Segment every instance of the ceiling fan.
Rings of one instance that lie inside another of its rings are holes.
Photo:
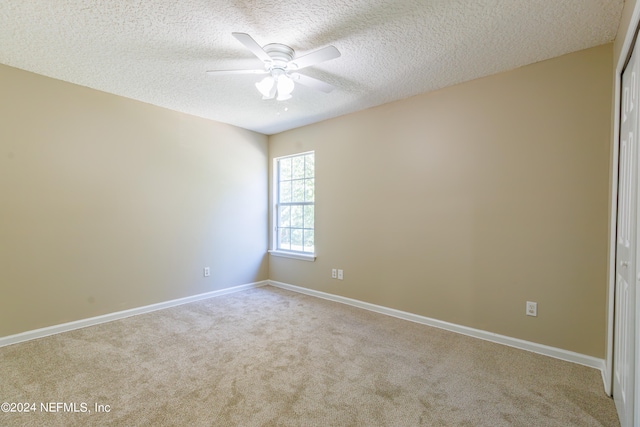
[[[290,98],[296,82],[326,93],[330,92],[335,88],[326,82],[301,74],[296,71],[319,63],[340,57],[340,52],[333,46],[329,46],[299,57],[295,57],[295,53],[293,49],[286,45],[278,43],[272,43],[261,47],[249,34],[235,32],[231,34],[257,57],[264,62],[264,69],[216,70],[208,70],[208,74],[216,75],[235,74],[270,74],[255,85],[265,99],[285,100]]]

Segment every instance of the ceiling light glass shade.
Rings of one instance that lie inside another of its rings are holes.
[[[272,76],[268,76],[259,82],[254,84],[256,87],[263,96],[263,99],[271,99],[275,96],[276,92],[276,81]]]
[[[291,93],[295,86],[293,80],[288,76],[282,72],[266,77],[259,82],[254,84],[256,87],[263,96],[263,99],[272,99],[277,96],[276,100],[281,101],[286,100],[291,98]]]
[[[277,100],[281,101],[286,100],[291,98],[291,95],[290,95],[294,88],[294,83],[292,79],[286,75],[279,75],[277,82]]]

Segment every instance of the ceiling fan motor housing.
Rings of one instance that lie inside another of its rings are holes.
[[[294,56],[294,50],[288,46],[283,44],[275,43],[264,45],[263,50],[272,58],[272,62],[269,64],[265,64],[266,68],[270,71],[274,69],[279,69],[286,70],[287,66],[296,65],[288,62],[291,62]]]

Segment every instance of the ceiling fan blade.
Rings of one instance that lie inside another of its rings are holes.
[[[207,70],[206,73],[209,74],[221,75],[240,74],[266,74],[270,73],[266,70],[262,69],[242,69],[238,70]]]
[[[256,56],[260,59],[265,62],[271,62],[272,59],[253,38],[249,35],[245,33],[233,32],[232,35],[246,47]]]
[[[323,81],[301,74],[297,73],[293,73],[289,75],[293,80],[293,81],[314,89],[327,93],[331,92],[335,87],[332,85]]]
[[[288,66],[294,69],[300,69],[333,59],[340,57],[341,55],[337,48],[333,46],[328,46],[298,58],[295,58],[288,63]]]

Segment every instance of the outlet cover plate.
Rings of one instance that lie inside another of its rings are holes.
[[[526,315],[536,317],[537,315],[537,303],[535,302],[526,301]]]

